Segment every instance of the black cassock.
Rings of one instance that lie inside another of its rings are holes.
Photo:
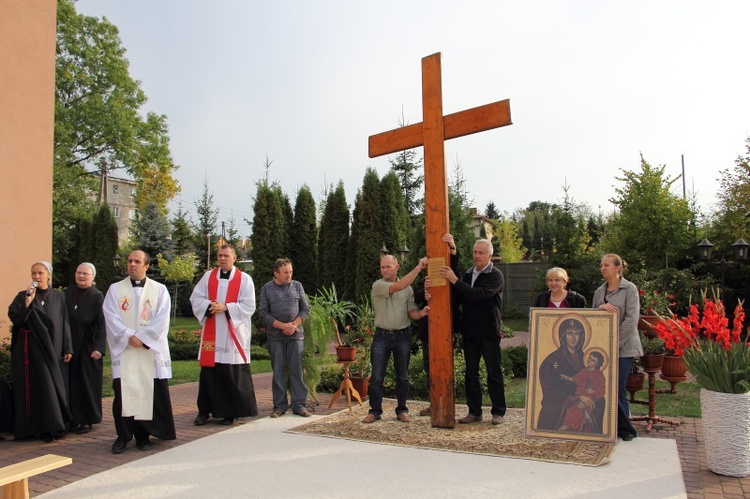
[[[67,399],[67,381],[68,365],[62,362],[63,353],[72,353],[71,340],[64,294],[49,287],[47,290],[38,290],[29,308],[25,306],[25,291],[21,291],[10,305],[8,315],[12,323],[11,351],[15,421],[15,438],[19,439],[38,434],[65,431],[71,419]]]
[[[72,284],[65,290],[65,294],[74,355],[69,364],[69,402],[73,425],[88,425],[100,423],[102,419],[102,394],[103,360],[90,358],[93,351],[97,351],[104,355],[106,350],[106,332],[102,304],[105,296],[94,286],[84,289]]]

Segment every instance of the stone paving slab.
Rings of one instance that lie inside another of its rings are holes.
[[[103,422],[87,435],[67,435],[51,444],[46,444],[38,440],[14,441],[0,441],[0,467],[49,453],[73,457],[73,464],[62,469],[34,477],[29,481],[30,495],[35,496],[81,479],[142,458],[148,455],[176,447],[206,436],[215,434],[231,428],[213,422],[201,427],[193,426],[196,410],[197,382],[170,387],[178,440],[168,441],[154,440],[153,450],[147,453],[140,452],[132,445],[121,455],[112,455],[109,448],[116,437],[111,412],[111,398],[104,401]],[[636,423],[642,438],[664,438],[676,440],[687,497],[691,499],[714,497],[750,497],[750,477],[736,478],[719,476],[708,470],[701,419],[683,419],[680,427],[656,425],[650,433],[645,433],[645,423]],[[260,415],[242,420],[238,424],[249,424],[253,421],[270,415],[272,409],[271,386],[271,374],[253,375]],[[313,406],[314,415],[329,414],[346,407],[346,402],[340,398],[331,410],[327,409],[331,394],[318,394],[319,405]],[[643,466],[653,466],[659,464],[644,462]]]

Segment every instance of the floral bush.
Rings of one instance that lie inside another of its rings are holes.
[[[677,305],[673,294],[656,289],[645,287],[639,290],[641,315],[670,315],[672,311]]]
[[[689,314],[682,318],[677,316],[665,317],[655,326],[658,334],[668,349],[673,350],[676,355],[684,355],[684,359],[690,373],[694,375],[700,386],[708,390],[726,393],[743,393],[750,392],[750,344],[741,338],[744,325],[745,314],[741,302],[735,307],[731,324],[726,314],[726,310],[717,290],[714,290],[710,299],[706,291],[702,292],[702,308],[697,304],[691,304]]]

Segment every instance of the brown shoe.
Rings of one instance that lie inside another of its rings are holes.
[[[311,414],[306,408],[302,408],[295,412],[296,415],[303,417],[311,417]]]
[[[280,417],[285,413],[279,409],[274,409],[270,416],[272,418],[278,418]]]
[[[468,415],[463,418],[459,419],[458,422],[462,424],[468,424],[480,422],[482,421],[482,417],[480,416],[476,416],[469,413]]]
[[[397,419],[401,422],[407,423],[413,421],[407,412],[402,412],[397,415]]]
[[[503,421],[503,416],[499,415],[493,415],[492,417],[491,424],[494,425],[498,425],[502,423]]]
[[[431,416],[431,409],[432,408],[428,407],[427,408],[420,410],[418,414],[420,415],[418,416]]]
[[[373,423],[381,418],[377,416],[371,413],[370,412],[362,421],[362,423],[368,424]]]

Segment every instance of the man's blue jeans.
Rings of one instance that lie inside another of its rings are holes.
[[[373,340],[371,351],[372,374],[368,392],[370,404],[370,413],[378,417],[382,415],[383,383],[391,352],[393,353],[396,381],[396,390],[397,400],[396,415],[409,411],[406,405],[409,388],[408,369],[411,352],[410,328],[396,332],[386,332],[376,329]]]

